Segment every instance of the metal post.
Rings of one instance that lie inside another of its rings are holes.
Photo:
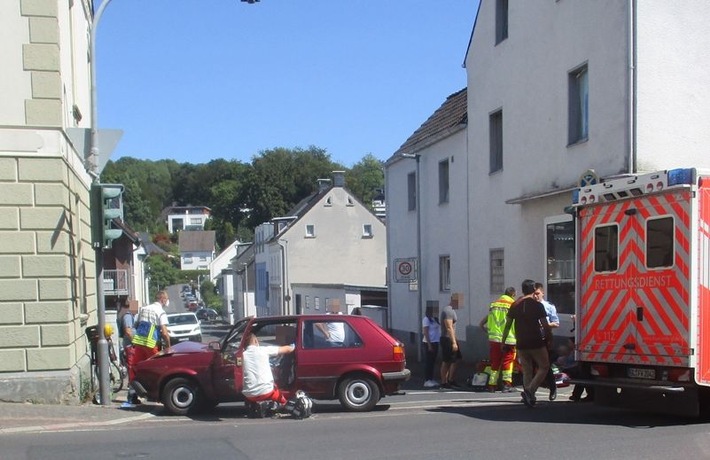
[[[100,405],[110,405],[109,360],[108,343],[104,334],[104,328],[106,324],[105,311],[105,303],[103,279],[103,248],[100,246],[95,249],[95,256],[97,287],[97,310],[99,334],[97,346],[97,354],[99,369],[99,377]],[[99,183],[98,162],[99,155],[97,98],[96,67],[96,34],[99,23],[105,9],[112,0],[104,0],[94,15],[90,35],[90,63],[91,85],[91,107],[90,152],[86,167],[96,183]]]
[[[243,317],[246,317],[249,310],[249,303],[248,288],[249,290],[248,281],[248,263],[243,263],[244,267],[244,303],[243,307],[244,309],[244,313]]]
[[[417,210],[417,252],[418,304],[417,343],[417,354],[418,362],[422,363],[422,326],[423,314],[422,310],[423,306],[424,266],[422,258],[422,235],[421,231],[422,211],[421,177],[420,170],[420,161],[421,155],[417,154],[416,158],[417,202],[416,200]]]

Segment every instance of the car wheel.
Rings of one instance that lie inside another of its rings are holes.
[[[380,399],[380,392],[379,388],[372,378],[364,376],[348,377],[341,382],[338,388],[338,396],[341,403],[346,409],[352,411],[363,412],[372,410]]]
[[[200,405],[199,388],[196,384],[189,380],[184,378],[174,378],[165,385],[162,395],[162,401],[165,407],[174,415],[186,415],[196,409]]]

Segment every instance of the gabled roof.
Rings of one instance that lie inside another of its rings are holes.
[[[206,231],[183,231],[179,232],[179,250],[181,253],[190,252],[211,252],[215,250],[216,233],[213,229]]]
[[[360,205],[376,218],[379,222],[383,222],[370,208],[366,206],[349,190],[346,187],[338,185],[332,185],[308,196],[295,205],[289,212],[286,217],[276,217],[271,220],[288,220],[287,224],[280,231],[276,230],[270,241],[276,240],[291,228],[298,221],[323,199],[327,196],[330,191],[335,188],[342,188],[352,200]]]
[[[124,235],[134,244],[140,246],[141,242],[140,238],[137,232],[135,231],[123,221],[120,219],[116,218],[112,220],[113,224],[117,226],[122,230]]]
[[[153,242],[150,235],[146,232],[139,232],[139,237],[142,245],[148,255],[156,254],[167,255],[168,253]]]
[[[405,141],[399,149],[394,153],[393,157],[399,156],[403,153],[413,153],[433,144],[442,139],[465,127],[467,123],[467,87],[461,90],[448,96],[444,103]]]

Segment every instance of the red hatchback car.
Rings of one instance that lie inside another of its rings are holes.
[[[246,318],[234,325],[221,341],[207,344],[184,342],[169,348],[136,366],[136,376],[132,384],[140,396],[152,401],[160,401],[172,414],[185,415],[201,408],[210,408],[222,402],[242,401],[242,355],[244,347],[243,339],[248,332],[256,334],[261,345],[277,345],[296,344],[295,352],[273,358],[272,367],[276,383],[287,397],[300,389],[315,400],[339,400],[343,407],[352,411],[368,411],[373,409],[381,397],[399,392],[400,384],[409,379],[411,373],[406,364],[403,344],[393,337],[368,317],[344,315],[298,315],[292,316]],[[330,338],[326,338],[326,331],[331,331]]]

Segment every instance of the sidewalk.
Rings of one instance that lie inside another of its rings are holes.
[[[57,405],[22,403],[0,403],[0,436],[9,434],[57,431],[126,424],[139,420],[149,419],[158,415],[163,411],[162,405],[148,402],[129,410],[121,409],[121,405],[126,399],[126,391],[122,390],[114,396],[113,400],[109,405],[103,406],[88,402],[81,405]],[[422,390],[424,381],[421,365],[415,358],[407,361],[407,366],[412,372],[412,377],[401,386],[403,391]],[[457,370],[457,381],[463,385],[473,369],[473,364],[461,362]]]
[[[136,420],[154,417],[156,413],[162,411],[162,406],[155,404],[147,403],[130,410],[126,410],[119,408],[126,397],[125,390],[117,394],[114,400],[109,405],[103,406],[94,404],[90,402],[80,405],[66,405],[19,403],[0,403],[0,436],[7,434],[55,431],[114,425],[126,424]]]

